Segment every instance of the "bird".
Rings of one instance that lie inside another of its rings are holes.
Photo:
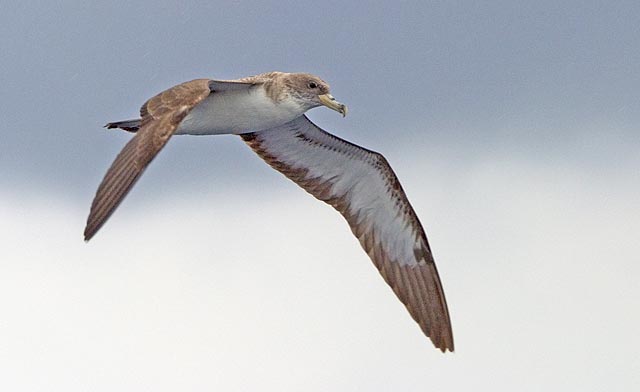
[[[325,131],[309,120],[305,113],[312,108],[324,106],[346,116],[348,108],[331,96],[329,84],[317,76],[306,73],[269,72],[232,80],[196,79],[176,85],[152,97],[140,108],[140,119],[111,122],[104,126],[109,129],[121,129],[135,134],[126,144],[108,170],[98,188],[92,203],[84,232],[84,241],[89,241],[104,224],[129,192],[149,164],[174,135],[203,135],[236,134],[265,162],[318,199],[331,205],[345,218],[353,233],[379,272],[434,346],[443,352],[455,350],[449,312],[443,288],[425,232],[396,175],[383,155],[359,146]]]

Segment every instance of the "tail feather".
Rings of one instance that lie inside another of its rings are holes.
[[[113,122],[108,123],[103,127],[110,129],[119,128],[129,132],[136,132],[140,129],[141,119],[135,119],[133,120],[129,120]]]

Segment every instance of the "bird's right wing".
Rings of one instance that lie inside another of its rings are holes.
[[[317,198],[331,205],[344,216],[358,240],[386,281],[436,347],[444,351],[454,349],[450,318],[442,286],[425,233],[395,174],[383,156],[350,143],[326,132],[316,126],[304,115],[286,124],[264,131],[241,135],[245,142],[265,161]]]
[[[211,91],[209,86],[210,80],[206,79],[197,79],[173,87],[149,99],[141,108],[141,121],[137,133],[126,145],[116,158],[107,172],[97,191],[91,207],[84,233],[85,242],[90,240],[111,215],[124,198],[148,165],[171,137],[180,123],[194,107],[209,95]]]

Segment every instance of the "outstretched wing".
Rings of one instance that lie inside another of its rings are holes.
[[[190,110],[210,94],[209,79],[198,79],[172,87],[148,100],[141,108],[141,123],[136,135],[130,140],[119,154],[107,172],[98,189],[91,207],[84,233],[85,242],[90,240],[111,215],[124,198],[148,165],[168,141]]]
[[[443,351],[454,349],[450,319],[443,289],[425,233],[396,176],[383,156],[350,143],[326,132],[316,126],[304,115],[282,126],[259,132],[241,135],[245,142],[265,161],[317,198],[330,204],[345,217],[353,232],[383,277],[434,345]]]

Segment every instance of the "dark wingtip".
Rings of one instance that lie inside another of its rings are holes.
[[[452,352],[453,354],[454,350],[454,346],[452,341],[446,342],[448,341],[441,341],[437,342],[433,340],[432,341],[432,342],[436,348],[440,350],[443,353]]]
[[[95,233],[90,231],[88,225],[85,229],[83,234],[84,238],[84,242],[87,243],[89,242]]]

